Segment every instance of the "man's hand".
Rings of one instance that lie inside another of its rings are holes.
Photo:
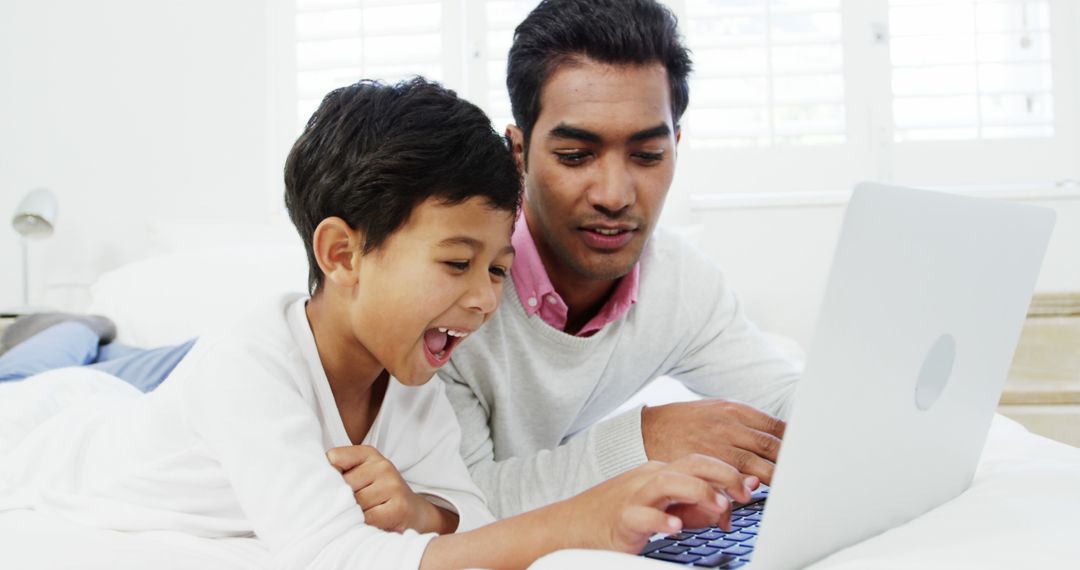
[[[331,449],[326,455],[333,466],[339,470],[353,491],[356,502],[363,510],[366,523],[384,530],[401,533],[409,527],[421,533],[434,532],[445,534],[455,532],[458,522],[457,515],[437,507],[412,491],[393,464],[371,446],[355,445]]]
[[[669,462],[689,454],[697,453],[715,457],[733,466],[743,474],[755,476],[766,484],[771,484],[775,464],[786,425],[783,421],[744,403],[714,399],[679,403],[644,408],[642,412],[642,429],[646,454],[650,460]]]

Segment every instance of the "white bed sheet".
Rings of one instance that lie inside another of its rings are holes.
[[[0,569],[22,570],[83,569],[89,570],[182,569],[239,569],[268,568],[273,564],[269,553],[255,538],[206,539],[174,532],[127,533],[93,528],[75,523],[55,514],[26,510],[0,511]],[[141,394],[129,385],[107,374],[85,368],[68,368],[46,372],[36,379],[42,381],[0,383],[0,465],[4,460],[4,454],[35,427],[70,406],[89,406],[112,400],[137,397]]]
[[[996,416],[972,487],[958,498],[913,521],[837,553],[813,567],[824,569],[978,568],[1080,568],[1080,450],[1033,434],[1012,420]],[[35,570],[69,568],[103,569],[184,568],[265,568],[272,565],[269,555],[255,539],[204,539],[171,532],[125,533],[83,527],[47,513],[20,510],[0,512],[0,568]],[[0,455],[31,426],[75,401],[86,403],[95,398],[119,398],[136,396],[133,389],[109,376],[84,369],[51,372],[55,382],[51,389],[32,392],[16,383],[0,384]],[[631,556],[592,551],[564,551],[539,560],[533,568],[671,568],[675,566]]]

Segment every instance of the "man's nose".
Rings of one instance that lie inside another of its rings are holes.
[[[587,198],[593,207],[610,217],[617,217],[625,210],[634,204],[636,197],[634,176],[627,161],[612,158],[602,162],[598,177],[593,185],[589,188]]]

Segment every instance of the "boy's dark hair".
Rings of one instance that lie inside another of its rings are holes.
[[[670,84],[673,122],[677,126],[689,102],[688,76],[692,65],[688,49],[683,45],[677,29],[677,19],[668,8],[653,0],[543,0],[516,29],[507,64],[507,83],[514,119],[523,132],[526,148],[540,110],[540,98],[542,87],[558,66],[583,56],[607,64],[645,64],[659,61],[666,69]]]
[[[448,204],[459,204],[477,195],[486,198],[491,208],[516,214],[520,201],[520,175],[503,137],[494,131],[487,116],[480,109],[440,85],[419,77],[392,85],[366,80],[329,92],[310,119],[287,158],[284,171],[286,208],[304,243],[309,263],[309,289],[312,294],[322,286],[324,277],[313,252],[313,233],[320,222],[329,217],[341,217],[352,229],[364,232],[363,254],[377,249],[405,223],[416,206],[430,197]]]

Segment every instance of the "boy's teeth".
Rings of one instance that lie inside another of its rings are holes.
[[[601,234],[611,236],[620,233],[620,230],[616,229],[605,229],[599,228],[594,231]]]
[[[448,333],[448,329],[444,327],[439,327],[438,330],[439,332],[444,333]]]

